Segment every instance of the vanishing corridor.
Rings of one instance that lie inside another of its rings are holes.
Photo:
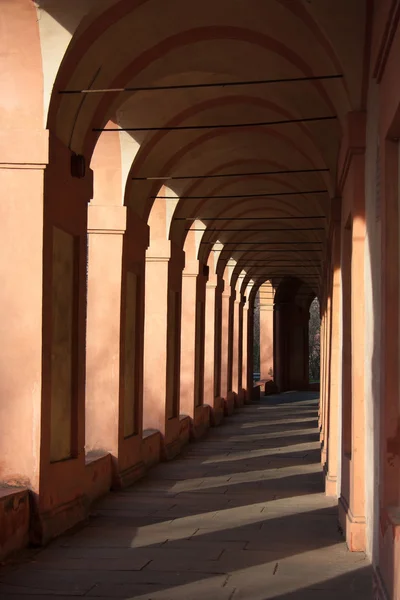
[[[206,440],[189,445],[182,455],[175,460],[155,467],[144,479],[125,491],[108,495],[93,508],[88,522],[77,530],[58,539],[45,549],[30,553],[18,564],[11,565],[1,572],[0,596],[2,600],[26,600],[35,597],[62,600],[81,596],[98,598],[196,600],[259,600],[277,598],[281,600],[354,599],[368,600],[371,596],[371,569],[363,553],[348,552],[337,525],[337,500],[325,497],[321,466],[318,424],[318,399],[316,394],[305,392],[268,397],[241,409],[219,427],[211,430]]]

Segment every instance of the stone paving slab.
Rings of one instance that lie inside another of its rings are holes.
[[[316,394],[304,393],[269,397],[242,409],[225,421],[221,427],[211,430],[206,439],[188,446],[181,457],[153,469],[147,477],[129,489],[108,495],[95,506],[88,521],[77,530],[61,537],[44,549],[27,553],[24,558],[0,570],[0,600],[64,600],[78,598],[141,600],[325,600],[372,599],[371,568],[363,554],[349,553],[337,528],[337,502],[324,496],[318,436]]]

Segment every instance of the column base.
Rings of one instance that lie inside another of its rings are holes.
[[[374,568],[373,573],[373,600],[390,600],[389,594],[387,593],[383,578],[380,572],[379,568]]]
[[[323,444],[321,452],[321,464],[325,471],[325,469],[327,462],[327,451],[326,446],[327,445]]]
[[[210,415],[210,425],[214,427],[220,425],[224,417],[224,399],[219,396],[214,399],[214,404],[211,408]]]
[[[143,461],[139,461],[139,462],[126,469],[122,471],[117,472],[114,479],[112,489],[122,489],[128,487],[140,479],[145,475],[146,469],[145,463]]]
[[[351,552],[365,552],[366,546],[366,523],[364,517],[356,517],[352,514],[347,502],[346,499],[341,496],[339,499],[339,521],[345,535],[347,546]]]
[[[0,489],[0,519],[6,535],[0,537],[0,561],[20,551],[28,545],[29,539],[30,511],[29,493],[28,489],[22,488],[18,489],[8,488]]]
[[[210,407],[207,405],[202,405],[195,408],[195,416],[190,422],[190,440],[197,440],[205,436],[210,426]]]
[[[244,396],[242,388],[236,395],[235,393],[235,407],[239,408],[243,406],[244,404]]]
[[[234,392],[230,391],[231,392],[228,392],[227,396],[224,400],[224,413],[227,417],[233,414],[235,406],[235,398],[236,394]]]
[[[325,468],[324,470],[325,474],[325,495],[328,497],[332,497],[336,498],[338,497],[337,488],[337,477],[335,476],[330,476],[328,472],[327,473]]]
[[[264,391],[264,396],[273,395],[278,394],[279,392],[278,386],[276,384],[273,380],[269,380],[265,382]]]
[[[38,506],[35,506],[35,499],[32,503],[30,529],[30,543],[34,546],[41,546],[46,544],[52,539],[62,534],[84,520],[88,517],[90,504],[82,493],[79,496],[63,504],[42,512]]]
[[[162,442],[162,438],[161,434],[159,430],[152,429],[148,429],[143,431],[142,437],[141,452],[142,460],[144,463],[147,470],[160,462],[161,448]]]
[[[167,422],[169,424],[163,438],[160,452],[161,460],[166,461],[171,460],[180,454],[183,447],[189,442],[190,434],[190,429],[191,419],[185,415],[180,415],[179,418],[174,418]]]

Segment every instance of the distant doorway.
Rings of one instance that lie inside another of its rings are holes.
[[[310,306],[309,333],[309,383],[319,383],[320,379],[320,327],[321,323],[320,316],[320,305],[317,297],[312,302]]]

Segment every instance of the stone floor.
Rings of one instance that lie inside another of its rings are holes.
[[[207,439],[190,445],[180,458],[152,470],[146,478],[130,489],[109,495],[94,508],[88,522],[79,530],[64,536],[39,552],[29,553],[22,562],[7,567],[0,571],[0,600],[30,600],[37,598],[64,600],[79,597],[103,599],[240,600],[370,599],[371,595],[371,570],[363,554],[349,554],[338,531],[335,501],[324,497],[318,438],[316,394],[293,394],[261,399],[260,403],[243,408],[210,433]]]

